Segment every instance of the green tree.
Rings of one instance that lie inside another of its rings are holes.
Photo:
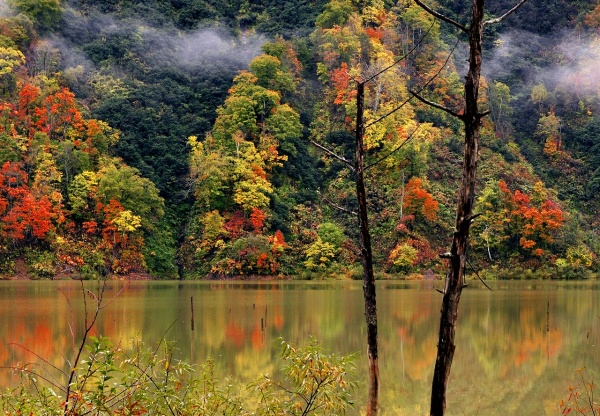
[[[395,266],[399,267],[401,270],[405,271],[409,269],[414,264],[417,259],[418,250],[413,247],[407,243],[399,243],[390,253],[389,258]]]
[[[346,0],[334,0],[327,3],[322,13],[317,17],[316,22],[317,27],[324,29],[332,28],[335,26],[341,26],[346,23],[354,9],[350,1]]]
[[[157,188],[149,179],[141,177],[137,169],[124,165],[117,160],[109,160],[107,164],[98,171],[98,198],[106,206],[111,200],[118,200],[125,210],[131,211],[136,216],[141,218],[142,229],[147,232],[151,232],[154,228],[156,223],[161,220],[164,214],[164,200],[160,196]]]
[[[554,154],[562,150],[562,144],[561,121],[559,117],[558,118],[552,110],[546,115],[540,117],[535,134],[540,137],[541,137],[545,144],[544,148],[544,152],[548,154]]]
[[[60,0],[9,0],[10,5],[17,10],[31,18],[42,31],[51,31],[57,28],[60,21],[62,10],[60,3]]]
[[[347,238],[344,233],[343,228],[334,223],[328,222],[319,225],[317,232],[319,237],[324,242],[332,244],[336,249],[340,248],[342,244]]]
[[[509,86],[499,81],[494,81],[488,91],[488,100],[491,112],[490,115],[494,123],[497,135],[502,138],[507,137],[511,132],[510,117],[513,112],[512,108],[510,105],[512,98]]]
[[[333,261],[339,251],[333,244],[322,240],[321,237],[317,237],[317,240],[310,245],[305,251],[305,255],[307,260],[303,263],[307,269],[311,270],[318,269],[326,269]]]
[[[534,104],[538,106],[539,113],[542,114],[544,110],[544,107],[547,103],[549,98],[549,94],[544,84],[540,83],[532,87],[531,96],[531,100]]]
[[[23,64],[25,62],[25,58],[22,52],[17,49],[10,47],[6,47],[0,46],[0,79],[3,79],[5,75],[11,74],[16,67]]]
[[[249,67],[251,71],[257,78],[257,85],[283,93],[286,92],[293,92],[295,88],[295,84],[293,78],[289,72],[282,70],[281,61],[274,56],[264,54],[255,58],[250,62]]]
[[[192,136],[187,140],[191,148],[190,155],[190,185],[193,190],[197,205],[203,209],[215,208],[220,209],[225,209],[226,203],[226,190],[231,174],[231,158],[224,153],[221,148],[214,145],[214,141],[210,137],[203,143],[198,141],[196,136]]]
[[[89,218],[92,214],[96,204],[98,181],[98,175],[92,171],[84,171],[74,177],[69,186],[68,191],[69,202],[73,215],[80,219]]]

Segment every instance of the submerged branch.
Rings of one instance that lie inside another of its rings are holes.
[[[469,265],[475,274],[478,278],[484,285],[485,287],[491,291],[493,291],[493,289],[489,286],[487,284],[480,276],[476,269],[473,267],[469,259],[467,257],[467,261]]]

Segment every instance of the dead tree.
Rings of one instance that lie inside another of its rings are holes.
[[[481,120],[489,111],[480,112],[478,106],[479,88],[482,60],[483,29],[485,25],[500,22],[522,5],[527,0],[521,0],[517,5],[500,17],[484,21],[485,0],[472,0],[472,14],[470,24],[466,26],[439,13],[419,0],[414,0],[418,5],[433,16],[454,26],[469,36],[469,66],[464,85],[464,108],[457,112],[430,101],[415,92],[412,94],[419,100],[433,107],[444,111],[461,120],[464,125],[465,136],[462,175],[457,206],[456,223],[450,252],[444,255],[450,262],[446,276],[441,313],[437,355],[432,384],[430,415],[435,416],[444,415],[446,404],[446,392],[455,349],[454,343],[459,303],[462,290],[465,286],[464,279],[469,234],[471,223],[478,215],[473,213]]]
[[[409,102],[410,98],[389,113],[367,125],[364,124],[365,84],[374,79],[382,73],[390,69],[400,61],[396,61],[393,65],[364,80],[357,81],[357,106],[355,140],[355,152],[354,161],[350,161],[314,141],[310,142],[323,151],[346,165],[354,174],[355,178],[358,212],[354,212],[331,202],[324,198],[324,200],[337,209],[350,214],[358,218],[360,237],[360,251],[363,270],[363,290],[365,305],[365,315],[367,326],[367,335],[369,370],[369,388],[367,406],[367,416],[377,416],[379,404],[378,330],[375,281],[374,276],[372,251],[368,217],[368,204],[365,180],[365,172],[388,158],[401,149],[415,137],[418,127],[398,146],[387,154],[372,163],[365,165],[364,134],[367,128],[374,125],[401,108]]]
[[[419,128],[418,126],[401,144],[384,156],[365,166],[365,157],[364,134],[366,129],[380,122],[405,106],[413,97],[409,98],[387,113],[366,125],[364,121],[365,95],[365,85],[370,82],[374,82],[378,91],[381,87],[379,76],[392,69],[415,51],[428,35],[433,25],[433,23],[416,44],[407,53],[396,60],[390,65],[369,76],[356,80],[357,86],[357,106],[355,136],[355,154],[352,162],[313,140],[311,143],[330,156],[345,164],[354,174],[358,207],[358,212],[353,212],[324,199],[335,208],[350,214],[358,218],[360,237],[360,251],[363,270],[363,290],[365,306],[365,315],[367,327],[367,335],[369,370],[369,386],[366,416],[376,416],[379,408],[379,375],[378,352],[378,330],[375,281],[373,267],[373,260],[368,217],[368,204],[365,180],[365,172],[390,157],[401,149],[413,139]],[[426,84],[427,85],[434,80],[445,66],[448,60],[447,59],[443,66]],[[375,103],[379,102],[376,96]]]
[[[350,213],[358,219],[360,238],[359,242],[361,258],[363,269],[363,289],[365,305],[365,314],[367,326],[367,349],[369,365],[369,386],[367,406],[367,416],[375,416],[378,412],[379,382],[379,374],[378,355],[376,294],[371,243],[368,221],[368,211],[365,181],[364,146],[364,101],[365,81],[360,79],[357,83],[357,108],[355,138],[355,155],[353,161],[348,160],[316,142],[311,143],[318,148],[346,165],[355,175],[356,194],[358,206],[358,212],[352,212],[336,205],[333,206],[345,212]]]
[[[357,110],[355,140],[355,171],[359,226],[361,259],[363,268],[363,290],[365,305],[365,313],[367,328],[368,358],[369,366],[369,387],[367,407],[367,415],[376,415],[378,411],[379,381],[378,348],[377,332],[378,328],[377,321],[376,293],[373,266],[372,252],[368,220],[367,200],[364,173],[364,144],[363,140],[365,127],[363,122],[364,108],[364,82],[358,82],[357,89]]]

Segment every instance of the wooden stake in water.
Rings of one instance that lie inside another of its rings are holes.
[[[193,295],[191,298],[191,330],[194,331],[194,304]]]

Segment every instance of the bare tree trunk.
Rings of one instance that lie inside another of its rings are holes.
[[[363,141],[364,127],[363,117],[364,109],[364,82],[359,82],[357,88],[357,104],[355,166],[356,180],[356,188],[358,204],[358,214],[360,234],[360,246],[363,269],[363,288],[365,304],[365,314],[367,326],[368,357],[369,365],[369,388],[367,408],[367,416],[375,416],[378,412],[379,380],[377,325],[376,293],[373,269],[372,252],[368,221],[367,201],[364,177],[364,145]]]
[[[484,0],[473,0],[471,25],[468,30],[469,40],[469,69],[464,86],[465,102],[465,110],[461,118],[464,123],[465,133],[464,156],[461,183],[457,207],[456,224],[450,255],[450,264],[446,277],[441,314],[437,355],[432,385],[430,415],[435,416],[444,415],[446,404],[446,392],[455,349],[454,343],[459,301],[464,284],[464,275],[470,227],[473,216],[473,211],[480,130],[480,122],[482,115],[478,110],[478,97],[482,55],[482,42],[484,18]]]

